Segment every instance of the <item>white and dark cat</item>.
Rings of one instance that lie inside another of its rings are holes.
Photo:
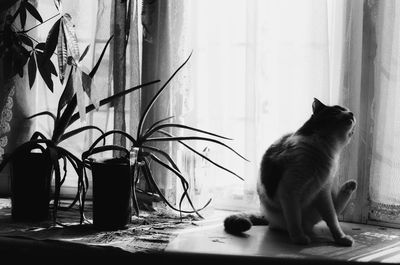
[[[312,105],[313,113],[300,129],[293,133],[285,135],[275,142],[266,150],[261,162],[259,178],[257,184],[257,190],[261,206],[261,216],[246,214],[239,214],[228,216],[224,221],[226,231],[233,233],[245,232],[253,225],[268,224],[271,229],[279,229],[288,231],[292,241],[297,244],[308,244],[315,224],[322,220],[326,222],[336,243],[345,246],[353,245],[353,239],[342,231],[338,219],[337,214],[343,211],[357,185],[353,179],[343,184],[339,190],[335,190],[333,186],[333,180],[338,165],[340,153],[349,142],[353,134],[356,122],[353,113],[346,108],[339,106],[328,106],[315,99]]]

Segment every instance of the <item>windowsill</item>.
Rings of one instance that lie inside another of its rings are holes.
[[[255,226],[241,236],[230,235],[223,230],[222,219],[231,212],[217,210],[203,213],[208,217],[204,220],[186,220],[186,222],[177,222],[177,220],[155,220],[153,215],[143,216],[141,221],[130,225],[128,229],[111,232],[99,232],[90,227],[50,228],[40,228],[40,224],[14,224],[6,220],[10,218],[9,208],[0,219],[1,223],[0,240],[0,253],[4,256],[10,257],[22,251],[26,255],[21,255],[22,260],[40,256],[65,257],[65,262],[76,259],[75,255],[83,255],[90,260],[96,257],[101,260],[108,257],[115,261],[120,260],[142,259],[147,264],[218,264],[227,262],[231,265],[236,264],[278,264],[320,264],[321,260],[325,264],[336,264],[366,261],[373,263],[400,261],[400,229],[384,228],[376,226],[347,223],[342,223],[343,230],[354,237],[355,243],[353,247],[338,247],[333,244],[328,230],[324,224],[320,223],[315,229],[319,236],[315,242],[307,246],[292,245],[287,234],[268,230],[268,226]],[[103,242],[90,241],[97,238],[108,239]],[[20,230],[12,233],[15,228]]]
[[[322,260],[329,263],[356,262],[363,261],[372,263],[379,262],[400,263],[400,230],[398,229],[342,222],[341,224],[345,233],[350,235],[354,238],[355,242],[352,247],[344,247],[336,246],[333,242],[329,231],[324,222],[319,223],[315,228],[315,231],[318,235],[309,246],[301,246],[292,244],[287,234],[283,232],[269,230],[267,226],[253,226],[249,231],[245,232],[242,236],[232,235],[225,232],[222,223],[222,218],[215,218],[217,219],[207,221],[202,225],[196,228],[190,228],[182,230],[176,238],[170,242],[165,250],[166,253],[183,253],[189,255],[222,255],[226,257],[255,257],[254,263],[262,262],[263,258],[272,260],[270,261],[284,260],[289,261],[294,259],[299,261]]]

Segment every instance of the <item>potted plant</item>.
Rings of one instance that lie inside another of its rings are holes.
[[[50,59],[56,51],[58,62],[58,76],[63,86],[63,91],[58,102],[58,107],[56,115],[46,110],[26,118],[30,119],[40,116],[49,116],[53,121],[53,127],[51,137],[47,138],[37,130],[32,136],[30,140],[20,145],[11,153],[4,156],[0,167],[0,171],[4,169],[7,163],[11,162],[12,215],[14,220],[31,221],[38,221],[47,219],[49,215],[50,185],[53,174],[55,187],[54,194],[53,212],[52,217],[55,224],[59,205],[60,189],[66,177],[66,166],[69,162],[73,167],[78,177],[77,195],[69,207],[79,202],[82,224],[83,218],[83,203],[81,198],[85,196],[88,184],[83,174],[84,163],[69,151],[59,145],[63,141],[87,130],[96,130],[102,133],[100,128],[90,125],[67,131],[70,126],[85,114],[128,94],[145,86],[159,82],[158,80],[134,87],[89,105],[85,106],[85,93],[89,96],[92,85],[92,80],[95,75],[106,50],[112,38],[108,40],[96,64],[88,74],[80,65],[88,51],[89,45],[80,56],[75,31],[69,13],[62,14],[54,24],[49,32],[45,43],[38,42],[27,34],[33,28],[24,30],[27,11],[42,24],[45,23],[36,9],[27,1],[21,1],[19,7],[14,15],[8,15],[0,44],[0,57],[9,59],[8,77],[11,78],[17,74],[23,75],[23,67],[28,66],[29,84],[31,88],[36,78],[36,73],[39,72],[48,88],[53,91],[52,75],[57,75],[57,71]],[[12,24],[19,14],[22,29],[16,32]],[[63,163],[64,174],[62,177],[60,161]],[[59,2],[55,1],[57,7]]]
[[[181,213],[195,213],[201,217],[199,211],[203,209],[210,203],[211,199],[202,207],[198,209],[194,206],[188,192],[189,185],[178,166],[167,151],[151,146],[152,142],[176,142],[216,166],[243,180],[238,174],[220,165],[188,145],[186,141],[198,140],[212,142],[230,150],[241,158],[247,161],[248,160],[220,140],[230,140],[232,139],[206,131],[182,124],[167,122],[174,117],[167,117],[159,120],[147,128],[144,128],[144,123],[151,108],[170,82],[189,60],[190,55],[185,61],[160,88],[145,109],[139,120],[135,137],[123,131],[117,130],[107,131],[95,140],[89,149],[82,154],[82,161],[92,170],[93,184],[93,219],[94,225],[102,229],[120,229],[129,222],[132,205],[135,214],[139,216],[139,208],[136,193],[136,186],[140,175],[143,176],[152,193],[156,194],[172,209]],[[178,208],[172,205],[165,197],[158,186],[153,176],[150,166],[151,161],[157,163],[171,172],[179,178],[183,189]],[[111,134],[121,134],[131,142],[131,149],[127,150],[124,146],[112,145],[96,146]],[[94,160],[89,157],[95,154],[112,150],[122,151],[121,157],[115,157],[108,160]],[[188,130],[202,134],[204,136],[175,136],[168,132],[167,128],[176,128],[184,130]],[[182,202],[186,198],[193,210],[182,210]],[[122,213],[116,213],[117,207]],[[131,197],[132,202],[128,203]]]

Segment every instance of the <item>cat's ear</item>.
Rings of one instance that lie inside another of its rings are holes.
[[[314,115],[316,113],[317,113],[326,107],[325,105],[316,98],[315,97],[312,105]]]

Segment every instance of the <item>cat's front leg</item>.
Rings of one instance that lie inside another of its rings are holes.
[[[334,205],[331,194],[329,188],[324,188],[317,196],[315,202],[316,207],[322,218],[326,223],[329,228],[336,243],[343,246],[351,246],[355,242],[351,236],[345,234],[342,230],[340,226]]]
[[[283,213],[286,222],[286,226],[290,236],[293,243],[298,244],[305,245],[311,242],[310,238],[304,233],[301,222],[302,219],[301,214],[301,209],[299,197],[298,199],[295,193],[286,194],[278,193],[279,199],[280,200]]]

